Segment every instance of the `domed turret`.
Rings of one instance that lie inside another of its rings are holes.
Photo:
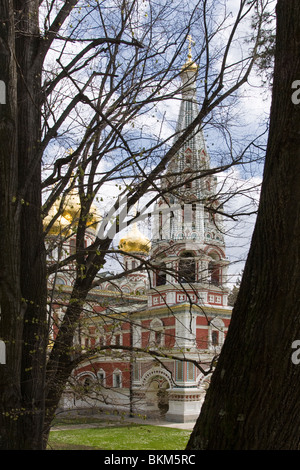
[[[74,190],[67,195],[65,199],[65,203],[62,215],[68,220],[71,225],[76,224],[78,220],[80,214],[81,208],[81,203],[80,198],[77,192]],[[96,230],[101,217],[97,208],[93,203],[87,216],[87,228],[94,230]]]
[[[136,223],[134,223],[132,228],[129,233],[120,240],[119,245],[119,249],[127,253],[149,253],[151,246],[150,240],[141,233],[138,229]]]
[[[77,192],[73,189],[64,199],[61,215],[56,220],[49,231],[49,235],[67,235],[74,231],[77,226],[78,220],[80,214],[81,206],[80,198]],[[87,218],[87,228],[90,230],[96,231],[101,217],[97,208],[93,203]],[[48,216],[44,220],[44,226],[47,227],[60,208],[61,198],[59,198],[53,205],[50,210]]]

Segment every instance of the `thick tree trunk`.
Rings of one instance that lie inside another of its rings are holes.
[[[42,449],[42,435],[44,416],[45,343],[47,338],[46,307],[47,292],[46,287],[46,268],[43,241],[43,230],[41,216],[41,162],[36,161],[37,149],[40,142],[40,82],[41,67],[37,59],[37,53],[39,41],[38,15],[39,1],[35,0],[29,2],[5,0],[0,5],[1,21],[1,70],[7,86],[7,104],[2,106],[0,113],[1,142],[7,142],[1,149],[1,210],[0,214],[1,246],[1,327],[0,336],[8,341],[6,364],[1,366],[0,377],[1,392],[0,407],[0,449]]]
[[[300,106],[292,102],[292,83],[300,78],[300,4],[298,0],[277,0],[277,41],[270,129],[259,211],[245,270],[228,334],[200,415],[188,444],[188,449],[215,450],[263,450],[299,449],[300,435],[300,403],[298,389],[300,381],[300,366],[291,361],[293,340],[300,340],[300,189]]]
[[[15,8],[18,13],[16,24],[20,32],[16,36],[16,56],[19,67],[18,92],[18,128],[19,164],[19,193],[22,197],[21,230],[21,291],[26,303],[26,310],[24,320],[24,324],[21,383],[23,400],[26,412],[23,416],[24,428],[30,437],[29,445],[40,449],[42,445],[42,434],[44,415],[44,393],[47,328],[46,306],[47,302],[46,264],[41,213],[41,161],[37,161],[38,151],[41,139],[41,65],[38,59],[38,50],[40,41],[38,16],[39,8],[39,1],[24,2],[19,0],[15,0]]]
[[[7,448],[14,438],[15,424],[15,410],[21,409],[21,392],[20,385],[23,321],[22,316],[21,293],[19,281],[20,275],[20,214],[17,203],[18,176],[17,121],[17,72],[14,57],[15,53],[14,40],[15,33],[14,28],[12,0],[4,0],[0,5],[0,79],[5,87],[5,103],[0,104],[0,238],[1,242],[0,259],[0,338],[6,343],[6,364],[0,364],[0,448]]]

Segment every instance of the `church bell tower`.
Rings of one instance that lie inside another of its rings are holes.
[[[226,256],[221,212],[222,208],[217,198],[217,179],[210,171],[210,160],[204,138],[202,126],[198,126],[170,162],[164,175],[162,187],[167,190],[166,195],[159,200],[155,208],[155,221],[152,242],[151,257],[158,267],[152,276],[148,300],[148,307],[153,308],[164,304],[177,305],[188,301],[198,306],[213,305],[223,307],[227,306],[226,272],[228,263]],[[191,46],[192,40],[190,39],[188,59],[181,69],[182,97],[176,131],[176,139],[198,115],[196,80],[199,67],[192,61]]]

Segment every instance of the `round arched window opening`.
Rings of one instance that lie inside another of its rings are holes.
[[[85,392],[89,392],[92,389],[93,383],[92,379],[90,377],[86,377],[88,378],[85,378],[83,385],[84,389]]]
[[[159,267],[156,272],[156,287],[167,284],[166,283],[166,267],[165,263],[162,263]]]
[[[192,252],[183,252],[180,256],[178,268],[178,278],[180,283],[192,283],[196,281],[196,265],[194,255]]]
[[[208,267],[209,278],[209,282],[213,285],[218,286],[220,286],[222,282],[221,279],[221,269],[219,265],[214,261],[210,261]]]

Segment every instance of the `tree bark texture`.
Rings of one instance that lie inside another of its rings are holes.
[[[16,35],[16,58],[19,68],[18,91],[18,121],[19,131],[18,135],[19,157],[19,193],[21,197],[21,286],[22,296],[26,305],[24,324],[21,384],[22,382],[22,394],[27,415],[24,422],[27,432],[31,435],[29,445],[39,448],[42,444],[42,434],[44,415],[44,394],[46,341],[47,335],[47,319],[46,315],[47,295],[45,250],[43,239],[43,230],[41,214],[41,161],[37,161],[38,149],[41,139],[41,81],[42,65],[38,55],[40,41],[39,30],[39,1],[24,2],[15,0],[15,8],[18,13],[16,24],[20,33]]]
[[[14,417],[8,410],[21,408],[21,396],[20,383],[22,338],[23,324],[22,317],[21,294],[19,279],[20,275],[20,216],[16,201],[18,184],[17,113],[17,72],[14,58],[15,52],[14,37],[15,37],[12,0],[4,0],[0,5],[0,78],[5,87],[5,104],[0,104],[0,237],[1,241],[0,260],[0,303],[1,307],[0,320],[0,337],[6,344],[6,364],[0,364],[0,448],[6,448],[13,438],[15,426]],[[11,337],[15,338],[13,343]]]
[[[0,334],[7,342],[7,360],[5,365],[0,366],[0,388],[6,392],[1,394],[0,435],[0,449],[41,449],[44,414],[44,396],[46,321],[46,268],[43,241],[43,231],[41,215],[41,162],[36,160],[37,151],[40,141],[40,97],[41,63],[38,59],[39,32],[38,25],[38,0],[28,2],[5,0],[1,4],[1,50],[0,59],[4,66],[0,67],[7,85],[7,103],[1,106],[1,119],[0,123],[1,141],[8,144],[1,147],[1,256],[1,318],[1,327]]]
[[[277,0],[277,34],[273,92],[269,136],[259,210],[239,294],[233,311],[231,324],[201,412],[188,444],[187,449],[213,450],[298,450],[300,439],[300,402],[299,398],[300,366],[291,361],[293,340],[300,340],[300,117],[300,105],[292,102],[292,83],[300,78],[300,4],[298,0]]]

